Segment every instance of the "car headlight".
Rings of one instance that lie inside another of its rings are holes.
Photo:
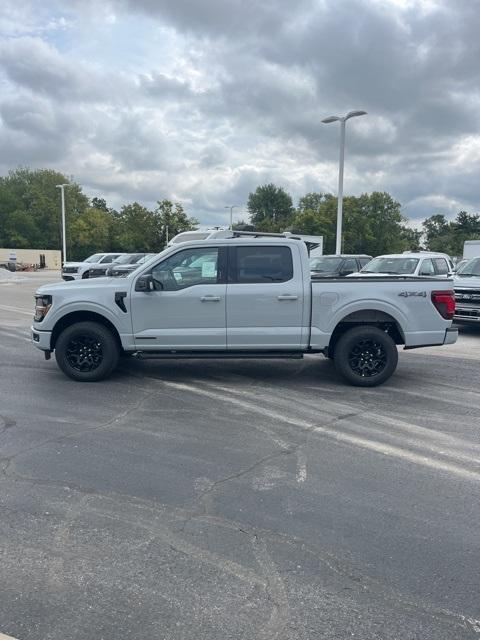
[[[52,296],[48,295],[43,295],[39,296],[35,296],[35,309],[34,322],[42,322],[44,318],[47,314],[51,307],[52,303]]]

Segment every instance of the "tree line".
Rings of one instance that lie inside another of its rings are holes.
[[[62,174],[48,169],[31,170],[27,168],[19,168],[0,178],[0,247],[18,248],[60,249],[61,242],[60,194],[56,186],[63,183],[70,185],[65,189],[67,233],[67,254],[70,259],[81,259],[97,251],[158,252],[165,246],[167,239],[178,233],[198,227],[199,221],[188,216],[181,203],[159,198],[155,209],[149,209],[136,202],[123,205],[119,210],[109,207],[102,197],[87,198],[80,186]],[[408,224],[408,219],[402,215],[400,203],[383,191],[344,197],[343,249],[344,253],[365,253],[372,256],[406,250],[428,249],[461,256],[464,240],[480,238],[480,215],[460,211],[454,220],[448,221],[442,213],[434,215],[424,221],[421,230],[412,229]],[[309,193],[302,197],[295,208],[291,197],[284,189],[273,184],[265,184],[249,194],[247,204],[249,220],[238,223],[235,227],[270,232],[287,231],[324,236],[324,253],[335,253],[337,198],[330,193]]]
[[[159,252],[173,235],[198,226],[198,220],[188,217],[181,203],[163,199],[159,200],[155,209],[151,210],[136,202],[124,205],[118,210],[109,207],[104,199],[97,197],[90,199],[83,193],[81,187],[60,173],[47,169],[33,170],[22,168],[9,172],[7,177],[0,177],[0,247],[17,248],[59,249],[61,245],[60,193],[56,185],[69,184],[65,190],[67,238],[67,257],[73,260],[82,259],[91,254],[102,251],[137,252]]]
[[[346,196],[343,201],[343,252],[348,253],[365,253],[372,256],[403,251],[424,249],[448,253],[453,256],[462,256],[464,240],[480,239],[480,215],[460,211],[454,220],[448,221],[444,214],[436,214],[423,221],[421,230],[411,228],[406,217],[401,213],[401,204],[385,192],[373,192],[355,196]],[[329,193],[309,193],[301,198],[296,209],[288,192],[272,183],[257,188],[248,198],[248,208],[251,223],[258,230],[276,232],[286,230],[296,233],[324,236],[324,253],[335,253],[337,198]]]

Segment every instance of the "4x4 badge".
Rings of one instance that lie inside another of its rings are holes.
[[[405,298],[410,297],[427,297],[427,293],[424,291],[404,291],[398,294],[398,295]]]

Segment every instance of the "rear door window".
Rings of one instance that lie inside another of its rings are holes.
[[[293,264],[291,250],[289,247],[276,246],[249,246],[245,247],[236,247],[233,253],[235,257],[230,272],[230,281],[236,283],[254,283],[285,282],[293,278]]]
[[[425,259],[422,263],[420,269],[419,275],[428,276],[435,275],[435,271],[432,259]]]
[[[447,262],[444,258],[437,258],[433,260],[435,261],[434,262],[437,274],[440,275],[444,275],[448,274],[449,270]]]
[[[357,263],[355,259],[353,258],[349,258],[344,261],[344,262],[341,269],[342,272],[357,272],[358,270]]]

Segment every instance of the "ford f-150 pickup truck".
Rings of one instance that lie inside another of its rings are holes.
[[[37,291],[32,343],[45,352],[46,359],[54,351],[58,365],[67,376],[79,381],[103,380],[113,372],[121,355],[133,354],[139,357],[177,358],[266,358],[301,358],[305,354],[322,354],[333,359],[337,370],[350,383],[361,386],[372,386],[385,382],[397,367],[399,344],[409,348],[455,343],[458,333],[451,326],[455,308],[454,292],[450,281],[437,278],[400,277],[311,279],[308,246],[299,238],[230,232],[230,237],[188,242],[169,247],[123,279],[103,278],[45,285]]]

